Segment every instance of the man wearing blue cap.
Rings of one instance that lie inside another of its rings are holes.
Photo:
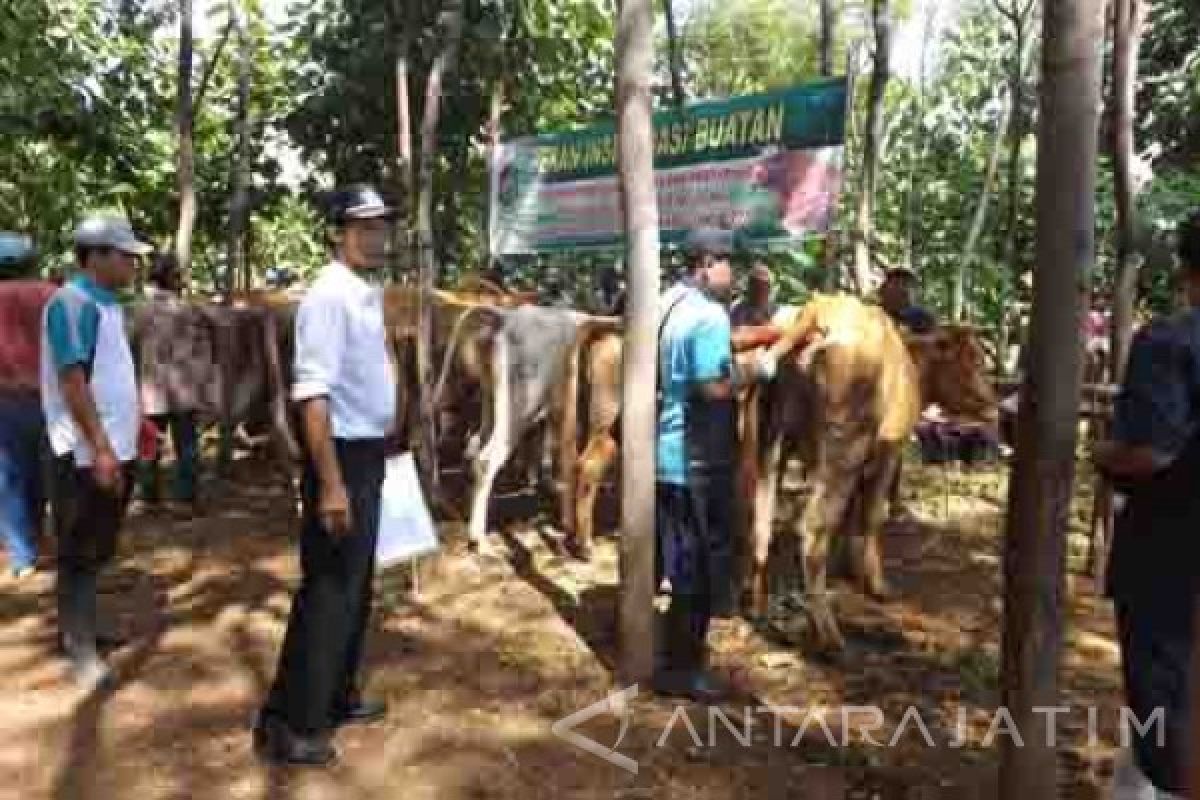
[[[656,467],[656,528],[658,570],[671,584],[670,604],[662,620],[662,639],[654,684],[658,692],[712,703],[722,692],[706,673],[707,634],[711,617],[733,612],[733,464],[736,447],[735,391],[742,382],[770,378],[775,365],[764,355],[753,375],[737,372],[732,355],[730,320],[725,308],[732,292],[732,234],[726,230],[700,229],[688,234],[688,272],[659,302],[659,404]]]
[[[136,377],[123,314],[115,292],[132,284],[139,258],[152,249],[136,238],[128,222],[120,216],[95,216],[85,219],[75,232],[75,251],[80,273],[53,295],[43,314],[41,361],[41,397],[54,464],[53,493],[54,524],[58,543],[58,612],[62,644],[77,680],[86,687],[106,682],[110,671],[97,652],[97,582],[99,571],[113,559],[131,485],[140,419]]]
[[[296,315],[293,398],[300,404],[305,461],[301,542],[302,583],[294,598],[276,677],[253,733],[257,752],[276,763],[324,766],[337,757],[330,743],[331,733],[341,725],[374,721],[385,716],[384,705],[363,700],[358,675],[369,613],[385,459],[385,440],[395,425],[395,378],[387,350],[381,293],[368,285],[361,273],[384,265],[387,253],[388,219],[393,213],[374,189],[359,187],[338,191],[332,201],[331,217],[334,257],[308,291]]]

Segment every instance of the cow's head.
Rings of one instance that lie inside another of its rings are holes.
[[[941,326],[932,334],[906,336],[909,349],[920,375],[922,402],[926,407],[935,404],[954,417],[985,423],[993,423],[998,419],[997,399],[988,375],[985,352],[974,331],[965,326]]]

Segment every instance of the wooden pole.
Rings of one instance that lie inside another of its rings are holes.
[[[1058,706],[1057,674],[1063,635],[1063,606],[1066,532],[1073,483],[1080,384],[1080,287],[1086,284],[1094,259],[1094,201],[1099,93],[1099,50],[1104,0],[1046,0],[1036,205],[1036,258],[1030,332],[1029,367],[1022,384],[1015,463],[1011,480],[1004,561],[1005,619],[1001,665],[1002,700],[1023,740],[1001,734],[1000,800],[1047,800],[1058,796],[1052,715],[1035,709]]]
[[[616,45],[618,175],[626,245],[628,286],[623,357],[621,482],[622,532],[620,546],[619,674],[626,685],[652,677],[654,660],[654,620],[653,593],[656,411],[655,395],[657,351],[656,304],[659,286],[659,242],[658,215],[653,166],[653,135],[650,79],[653,67],[653,0],[621,0],[619,6]]]

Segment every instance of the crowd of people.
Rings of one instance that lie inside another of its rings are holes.
[[[35,567],[43,497],[50,495],[57,559],[57,601],[60,644],[79,683],[93,688],[111,677],[101,652],[109,636],[98,609],[97,578],[114,559],[141,452],[143,493],[155,492],[157,452],[144,446],[147,431],[170,429],[179,463],[174,494],[184,500],[195,494],[196,415],[156,405],[140,386],[118,293],[132,284],[140,259],[150,251],[122,217],[94,216],[81,222],[74,234],[76,273],[61,285],[9,281],[0,326],[39,331],[35,341],[7,340],[0,363],[0,518],[12,571],[19,579]],[[296,314],[293,398],[299,409],[305,458],[300,547],[302,580],[294,598],[276,674],[253,731],[254,744],[264,757],[286,764],[324,765],[336,758],[331,736],[340,726],[380,719],[387,709],[363,695],[360,669],[370,607],[381,490],[387,455],[395,450],[396,396],[380,298],[363,276],[386,261],[390,209],[371,187],[354,187],[335,194],[330,211],[332,258],[307,290]],[[1118,515],[1108,588],[1114,600],[1128,704],[1141,720],[1165,708],[1165,741],[1139,737],[1117,785],[1180,792],[1187,763],[1189,676],[1194,631],[1200,501],[1192,488],[1200,478],[1200,213],[1181,225],[1179,256],[1188,309],[1148,325],[1135,338],[1115,412],[1112,441],[1097,448],[1096,465],[1119,488]],[[726,230],[693,230],[687,238],[687,272],[659,298],[658,421],[656,452],[656,569],[671,598],[662,616],[656,690],[712,704],[725,692],[707,668],[707,638],[712,619],[735,612],[732,540],[737,389],[773,379],[782,353],[769,347],[748,361],[733,358],[737,327],[769,325],[776,312],[770,269],[755,262],[736,302],[732,235]],[[888,269],[878,297],[885,313],[915,336],[936,332],[938,320],[913,300],[918,278],[910,269]],[[182,287],[173,261],[161,257],[150,272],[147,303],[177,304]],[[939,419],[918,430],[923,452],[936,461],[951,424]],[[0,238],[0,262],[29,265],[31,254],[17,242]],[[8,302],[19,290],[30,294],[31,302]]]

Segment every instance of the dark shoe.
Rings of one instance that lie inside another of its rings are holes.
[[[359,701],[342,710],[337,719],[337,725],[341,726],[345,725],[368,724],[381,720],[385,717],[387,709],[386,704],[380,701]]]
[[[279,765],[325,767],[336,761],[336,752],[330,743],[327,735],[302,736],[294,733],[281,721],[272,717],[261,717],[253,732],[255,752],[262,758]]]
[[[729,697],[729,691],[704,670],[694,671],[663,671],[656,675],[653,681],[654,692],[667,697],[682,697],[704,705],[718,705]]]
[[[97,634],[96,640],[97,646],[100,650],[109,652],[118,650],[128,644],[128,639],[117,632],[102,632]]]

